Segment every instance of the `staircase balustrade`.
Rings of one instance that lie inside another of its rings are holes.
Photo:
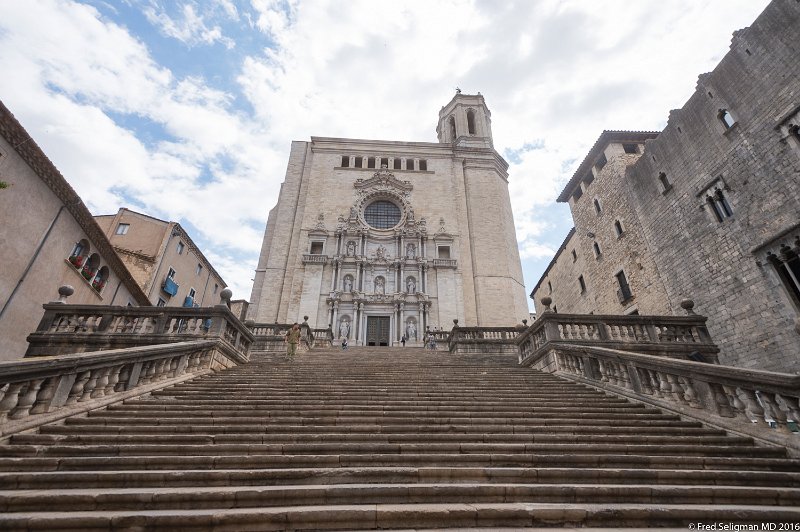
[[[556,344],[552,343],[536,356],[523,356],[522,363],[536,369],[561,375],[657,406],[671,409],[709,423],[789,448],[800,456],[800,375],[786,374],[710,364],[592,346]],[[525,338],[522,345],[535,343]]]
[[[575,345],[590,345],[684,359],[699,354],[705,361],[716,363],[719,350],[711,339],[705,324],[707,317],[694,314],[683,316],[582,315],[557,313],[546,311],[516,339],[521,363],[526,364],[529,359],[535,359],[554,342]]]
[[[516,327],[460,327],[456,325],[449,333],[447,340],[450,353],[479,353],[503,355],[508,354],[516,354],[518,350],[514,340],[525,330],[522,326]]]
[[[29,348],[25,357],[60,355],[117,348],[178,342],[199,338],[221,339],[246,358],[254,336],[225,305],[200,308],[168,307],[140,307],[72,305],[53,303],[44,305],[45,313],[35,332],[28,336]]]
[[[15,432],[98,407],[175,383],[208,371],[215,371],[247,362],[246,356],[218,338],[68,355],[0,363],[0,436]]]
[[[263,353],[274,353],[286,351],[285,336],[293,324],[278,324],[250,323],[248,326],[254,338],[252,351]],[[300,324],[301,336],[298,348],[301,353],[315,347],[328,347],[332,345],[334,338],[332,328],[311,328],[306,320]]]

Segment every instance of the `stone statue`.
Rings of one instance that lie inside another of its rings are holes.
[[[406,247],[406,257],[411,259],[415,258],[416,252],[416,248],[414,244],[413,243],[409,243]]]
[[[346,252],[347,256],[355,256],[355,242],[351,241],[350,240],[347,244],[347,250]]]
[[[350,326],[349,321],[347,320],[342,320],[340,324],[339,333],[339,337],[342,338],[349,338]]]
[[[409,340],[416,340],[417,338],[417,332],[416,327],[413,321],[409,321],[407,325],[406,332],[406,338]]]
[[[383,245],[379,245],[376,251],[376,258],[381,260],[386,258],[386,254],[387,250],[386,249]]]
[[[410,276],[407,280],[407,292],[410,293],[416,293],[416,282],[414,278]]]
[[[384,294],[385,292],[385,281],[383,277],[377,277],[375,280],[375,293],[378,294]]]
[[[353,283],[352,278],[351,280],[350,276],[346,276],[343,282],[343,286],[344,292],[348,293],[352,291]]]

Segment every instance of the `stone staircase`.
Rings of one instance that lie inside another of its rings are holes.
[[[550,375],[516,366],[514,360],[491,357],[462,357],[410,348],[317,349],[288,362],[281,356],[255,355],[252,362],[16,436],[0,448],[0,530],[123,529],[226,530],[391,529],[560,526],[599,527],[686,526],[690,523],[724,523],[800,522],[800,461],[787,458],[784,449],[755,446],[753,442]]]

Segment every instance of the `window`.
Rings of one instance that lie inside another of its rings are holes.
[[[552,289],[552,285],[550,281],[548,281],[548,289],[551,294],[553,290]]]
[[[130,224],[123,223],[119,223],[116,230],[115,234],[118,235],[123,235],[127,234]]]
[[[725,218],[730,218],[733,214],[732,210],[722,190],[717,188],[714,192],[706,196],[706,201],[712,213],[718,222],[723,222]]]
[[[629,301],[633,296],[629,285],[625,275],[624,271],[621,271],[615,275],[619,286],[619,288],[617,292],[619,300],[622,303]]]
[[[388,168],[388,158],[381,158],[380,160],[381,168]]]
[[[557,307],[554,304],[553,306],[553,311],[554,313],[558,313]]]
[[[312,241],[310,247],[310,254],[315,255],[322,255],[323,251],[323,242],[317,241]]]
[[[393,163],[393,169],[398,170],[402,169],[401,168],[401,159],[399,158],[394,158]]]
[[[194,299],[196,295],[196,291],[194,288],[190,288],[188,295],[190,297],[193,299]]]
[[[183,242],[181,241],[179,241],[176,248],[177,253],[180,255],[182,254],[185,248],[185,246]]]
[[[455,143],[456,137],[456,128],[455,121],[453,116],[451,116],[448,121],[449,125],[450,135],[450,140]]]
[[[586,286],[585,281],[583,276],[582,275],[578,277],[578,281],[580,286],[580,289],[581,293],[585,293],[586,290]]]
[[[90,250],[90,245],[86,239],[83,239],[75,244],[69,256],[68,260],[76,269],[80,270],[84,265],[86,258],[89,254]]]
[[[594,206],[596,211],[596,214],[601,214],[602,210],[598,199],[596,197],[593,201]]]
[[[216,294],[218,290],[218,284],[215,283],[214,286],[213,290],[213,294]]]
[[[800,142],[800,126],[796,125],[794,125],[790,128],[790,132],[791,136],[793,136],[796,141]]]
[[[796,308],[800,311],[800,257],[787,246],[783,245],[778,256],[771,253],[768,254],[768,258],[776,270],[783,284]]]
[[[170,266],[167,276],[167,278],[174,279],[176,274],[176,271],[172,268]]]
[[[623,147],[624,153],[629,154],[637,154],[638,152],[638,145],[636,144],[623,144]]]
[[[196,267],[196,275],[200,275],[203,269],[203,267],[202,265],[198,263]]]
[[[415,163],[413,159],[406,159],[406,169],[409,170],[414,170],[415,168]]]
[[[422,159],[420,160],[419,161],[419,170],[422,171],[427,171],[427,161],[423,159]]]
[[[157,307],[165,307],[166,305],[166,301],[160,297],[159,296],[157,303]]]
[[[468,132],[471,136],[476,134],[475,119],[475,115],[474,110],[471,109],[467,111],[467,118]]]
[[[361,168],[363,165],[363,159],[361,156],[357,156],[356,158],[355,156],[355,162],[354,167],[359,168]]]
[[[374,169],[376,160],[375,157],[369,157],[367,160],[367,168],[369,168]]]
[[[99,293],[103,290],[108,280],[109,276],[109,268],[106,266],[102,266],[99,270],[91,282],[92,287]]]
[[[392,202],[385,200],[379,200],[367,206],[364,212],[364,218],[368,225],[377,229],[388,229],[394,227],[399,223],[401,216],[400,209]]]
[[[666,174],[664,172],[660,172],[658,177],[660,182],[663,188],[662,193],[662,194],[667,192],[672,189],[672,186],[668,179]]]
[[[350,160],[349,156],[342,156],[341,161],[341,167],[345,168],[349,167],[349,160]]]
[[[450,259],[450,246],[438,246],[437,249],[438,258],[445,259]]]
[[[620,222],[619,220],[615,220],[614,225],[615,231],[618,238],[622,236],[624,232]]]
[[[731,114],[727,109],[720,109],[718,113],[718,117],[725,127],[726,130],[732,128],[735,124],[735,120]]]
[[[579,200],[583,193],[583,191],[580,186],[579,184],[578,186],[573,193],[572,197],[574,201],[575,201]]]
[[[603,153],[595,164],[595,168],[599,171],[607,164],[607,159],[604,153]]]
[[[596,241],[594,242],[593,243],[593,247],[594,253],[596,258],[600,258],[601,254],[602,254],[598,243]]]
[[[584,178],[583,181],[586,186],[590,185],[594,180],[595,179],[594,174],[590,171],[589,171]]]
[[[577,255],[576,250],[573,249],[571,252],[572,258],[574,263],[577,259]]]

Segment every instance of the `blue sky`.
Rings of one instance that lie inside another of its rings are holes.
[[[680,107],[693,92],[698,74],[711,70],[728,50],[732,32],[749,25],[768,3],[764,0],[605,0],[599,3],[580,0],[308,0],[4,0],[0,9],[0,96],[96,214],[107,214],[125,206],[184,224],[239,298],[248,298],[268,211],[274,204],[284,175],[291,140],[308,140],[311,135],[434,142],[438,109],[450,99],[457,85],[466,93],[482,92],[491,110],[495,147],[510,162],[510,187],[527,291],[531,290],[571,226],[568,208],[554,199],[603,129],[661,130],[671,109]]]

